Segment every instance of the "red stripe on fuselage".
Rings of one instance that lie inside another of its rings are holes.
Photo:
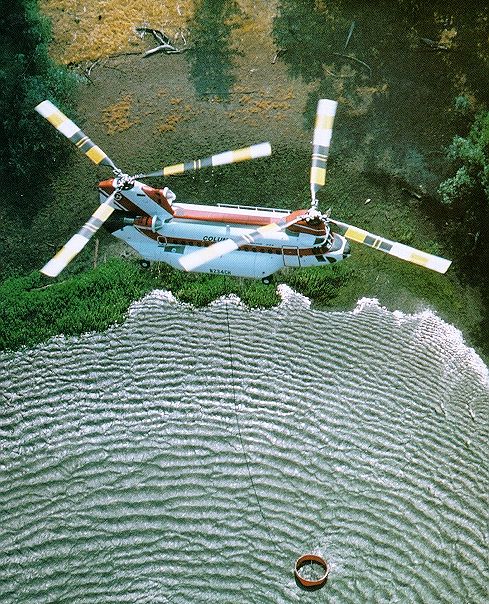
[[[209,210],[183,207],[176,204],[173,208],[174,212],[173,217],[180,220],[200,221],[229,224],[248,225],[251,227],[259,227],[274,223],[289,222],[306,213],[306,210],[298,210],[290,213],[289,215],[265,216],[252,211],[245,213],[218,212],[210,206]],[[308,233],[319,237],[326,234],[325,226],[322,221],[314,222],[309,222],[302,220],[289,227],[290,231]]]
[[[252,226],[263,226],[272,223],[280,222],[284,217],[284,215],[278,216],[264,216],[251,212],[246,214],[226,213],[217,211],[213,209],[206,210],[189,208],[184,208],[178,205],[174,207],[174,218],[184,220],[192,220],[231,224],[244,224]]]
[[[240,251],[275,254],[280,254],[294,256],[313,256],[327,254],[329,251],[326,245],[312,248],[302,248],[283,246],[285,247],[274,247],[254,245],[244,245],[239,248]],[[153,240],[157,241],[160,237],[160,242],[164,239],[165,244],[172,245],[170,244],[198,247],[207,247],[216,242],[212,241],[207,241],[173,237],[167,237],[154,232],[143,226],[135,226],[137,231]]]

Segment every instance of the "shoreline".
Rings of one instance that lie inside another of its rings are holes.
[[[257,281],[192,273],[182,273],[164,265],[153,266],[148,270],[142,270],[136,262],[112,257],[98,267],[51,284],[39,273],[12,279],[0,284],[0,296],[3,301],[2,315],[7,317],[0,324],[0,351],[13,352],[38,346],[53,337],[80,336],[87,333],[101,333],[115,325],[124,323],[141,301],[159,291],[167,291],[175,303],[189,304],[197,310],[217,303],[224,297],[232,296],[251,310],[266,310],[288,304],[286,296],[291,295],[293,304],[326,312],[354,312],[367,300],[400,318],[418,316],[423,313],[431,313],[446,325],[459,332],[465,347],[473,349],[487,366],[489,354],[476,343],[467,331],[434,304],[414,298],[402,308],[368,292],[361,292],[355,288],[355,271],[346,263],[329,269],[309,270],[305,269],[279,273],[271,286]],[[322,291],[322,298],[313,293]]]

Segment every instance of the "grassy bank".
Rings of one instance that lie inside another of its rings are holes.
[[[141,269],[137,263],[114,258],[97,268],[49,285],[39,272],[34,272],[27,276],[8,279],[0,285],[0,349],[16,350],[25,345],[31,347],[57,334],[74,335],[94,331],[103,331],[113,324],[123,322],[130,304],[155,288],[169,288],[180,300],[200,306],[207,304],[224,293],[237,293],[250,307],[271,306],[279,300],[273,289],[254,282],[245,284],[237,280],[194,275],[188,276],[168,268],[159,267],[146,271]]]
[[[197,307],[205,306],[223,294],[235,293],[251,308],[272,307],[281,301],[274,287],[265,285],[258,281],[216,276],[183,273],[161,264],[154,264],[150,270],[142,270],[137,262],[113,258],[98,267],[51,284],[37,271],[27,276],[8,279],[0,285],[0,350],[16,350],[24,346],[31,347],[59,334],[72,335],[105,330],[111,325],[124,321],[130,304],[156,288],[169,289],[180,301],[190,303]],[[480,315],[474,307],[470,292],[454,279],[400,263],[391,264],[378,257],[363,257],[359,249],[359,257],[333,267],[292,270],[279,274],[276,281],[285,283],[311,298],[317,307],[338,309],[353,308],[360,297],[377,297],[389,307],[413,313],[429,306],[438,311],[446,320],[456,323],[473,343],[477,340]],[[377,269],[378,278],[371,281]]]

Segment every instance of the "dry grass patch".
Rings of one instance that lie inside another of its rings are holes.
[[[142,48],[141,41],[135,31],[135,27],[142,26],[159,29],[172,38],[185,29],[187,21],[193,13],[193,0],[146,0],[142,2],[134,0],[119,1],[115,0],[86,0],[81,2],[76,0],[40,0],[40,10],[52,20],[54,44],[51,49],[53,59],[62,64],[78,63],[110,55]]]
[[[108,134],[112,134],[116,132],[123,132],[139,122],[141,120],[130,119],[132,104],[132,95],[127,95],[118,102],[105,108],[102,112],[102,120]]]

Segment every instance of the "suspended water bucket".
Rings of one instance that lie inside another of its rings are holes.
[[[313,554],[306,554],[297,559],[294,569],[294,574],[297,581],[300,585],[311,590],[320,588],[326,583],[329,572],[329,565],[321,556]]]

